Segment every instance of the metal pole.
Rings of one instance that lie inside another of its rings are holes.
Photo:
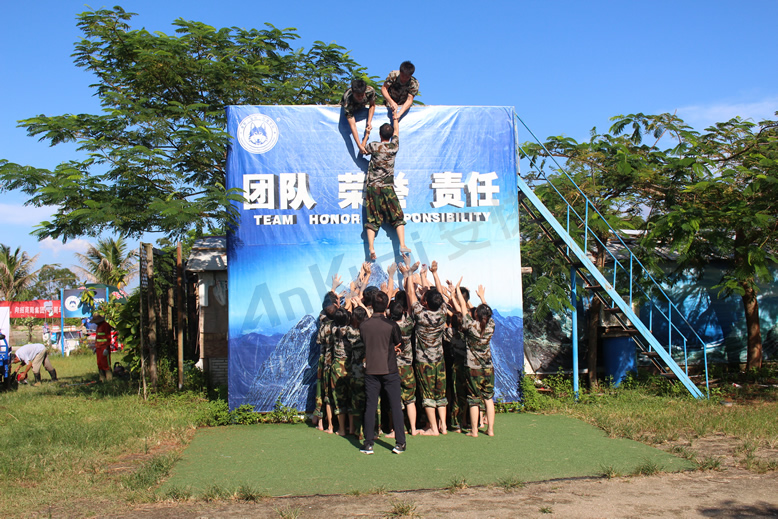
[[[65,348],[64,329],[65,323],[64,318],[65,320],[64,289],[60,288],[60,315],[61,313],[60,322],[60,337],[61,351],[63,358],[65,355]]]
[[[182,252],[181,242],[177,242],[177,254],[176,263],[177,269],[176,292],[177,325],[178,353],[178,384],[179,390],[183,389],[184,382],[183,337],[183,318],[182,305],[183,275]]]
[[[578,401],[579,395],[579,372],[578,349],[578,326],[577,305],[576,282],[576,267],[571,267],[571,296],[572,310],[571,314],[572,324],[572,340],[573,362],[573,387],[576,401]]]

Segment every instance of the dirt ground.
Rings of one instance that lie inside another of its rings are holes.
[[[694,440],[692,445],[681,442],[660,446],[665,450],[680,449],[701,459],[717,460],[718,469],[646,476],[623,476],[534,482],[512,490],[495,487],[466,488],[458,490],[426,490],[398,493],[274,498],[251,503],[233,501],[211,502],[163,502],[139,506],[111,517],[156,518],[235,518],[241,517],[318,518],[333,519],[343,517],[376,518],[382,517],[511,518],[519,517],[536,518],[558,517],[569,518],[755,518],[778,517],[778,471],[761,472],[768,463],[778,464],[778,449],[764,448],[748,451],[741,440],[721,435]]]

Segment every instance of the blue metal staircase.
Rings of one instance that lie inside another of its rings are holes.
[[[579,199],[578,206],[584,201],[585,206],[582,216],[550,181],[547,185],[566,207],[566,215],[554,215],[537,196],[521,176],[517,175],[520,206],[552,241],[558,250],[572,267],[572,283],[576,282],[576,274],[582,281],[585,289],[602,302],[606,313],[612,315],[621,331],[632,336],[641,354],[651,362],[664,377],[677,380],[696,398],[706,396],[691,379],[688,372],[689,350],[702,348],[704,368],[705,390],[709,396],[709,386],[706,344],[659,284],[629,248],[620,234],[613,228],[563,168],[557,163],[558,170],[564,174]],[[586,253],[589,243],[606,250],[610,260],[601,272]],[[593,217],[609,226],[609,235],[605,244],[589,226]],[[633,301],[648,305],[647,325],[633,311]],[[673,357],[674,351],[678,360],[683,357],[683,368]],[[574,370],[577,390],[577,362]],[[532,134],[522,120],[516,116],[523,126]],[[571,234],[571,230],[580,237],[576,240]],[[559,217],[564,216],[565,224],[560,223]],[[608,244],[617,246],[615,252]]]

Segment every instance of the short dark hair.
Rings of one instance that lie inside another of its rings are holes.
[[[402,74],[407,75],[413,75],[415,71],[415,66],[409,61],[405,61],[403,62],[402,62],[399,69]]]
[[[379,290],[373,296],[373,309],[374,313],[381,313],[385,312],[388,305],[389,299],[387,294]]]
[[[338,307],[335,311],[333,316],[333,320],[336,325],[340,327],[347,325],[350,319],[348,311],[341,307]]]
[[[338,302],[338,296],[334,292],[330,291],[324,297],[322,305],[322,309],[324,310],[328,307],[334,305]]]
[[[405,308],[400,301],[395,300],[390,303],[389,308],[389,315],[392,320],[397,321],[401,320],[403,316]]]
[[[365,306],[372,306],[373,302],[373,297],[376,292],[379,291],[379,288],[375,286],[368,286],[363,292],[362,301]]]
[[[360,78],[352,79],[351,85],[351,89],[353,93],[358,93],[360,94],[366,92],[367,85],[364,80]]]
[[[487,322],[492,316],[492,310],[489,305],[485,304],[480,304],[476,309],[475,314],[476,312],[476,319],[480,322]]]
[[[394,130],[391,124],[385,123],[380,126],[379,132],[380,139],[384,141],[390,140],[394,133]]]
[[[407,292],[403,290],[398,290],[400,291],[397,291],[394,297],[394,301],[398,302],[402,304],[403,309],[407,310]]]
[[[357,306],[352,313],[352,320],[357,326],[363,322],[367,317],[367,311],[361,306]]]
[[[425,301],[429,309],[433,311],[437,311],[442,305],[444,301],[441,293],[435,289],[430,289],[425,295]]]
[[[469,290],[465,287],[460,287],[460,291],[466,303],[467,302],[468,302],[470,298],[470,294]]]

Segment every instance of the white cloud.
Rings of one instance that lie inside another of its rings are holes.
[[[758,122],[765,119],[776,119],[775,113],[778,109],[778,96],[750,102],[724,102],[707,105],[696,105],[677,108],[677,115],[696,129],[702,130],[718,122],[725,122],[737,116],[753,122]]]
[[[56,211],[55,207],[46,206],[42,207],[25,206],[21,204],[10,204],[0,203],[0,220],[6,224],[34,226],[45,220],[49,220]]]
[[[88,248],[91,244],[89,241],[77,238],[69,240],[64,244],[61,240],[57,240],[47,237],[39,242],[39,247],[42,249],[49,249],[56,258],[60,252],[73,253],[85,253]]]

